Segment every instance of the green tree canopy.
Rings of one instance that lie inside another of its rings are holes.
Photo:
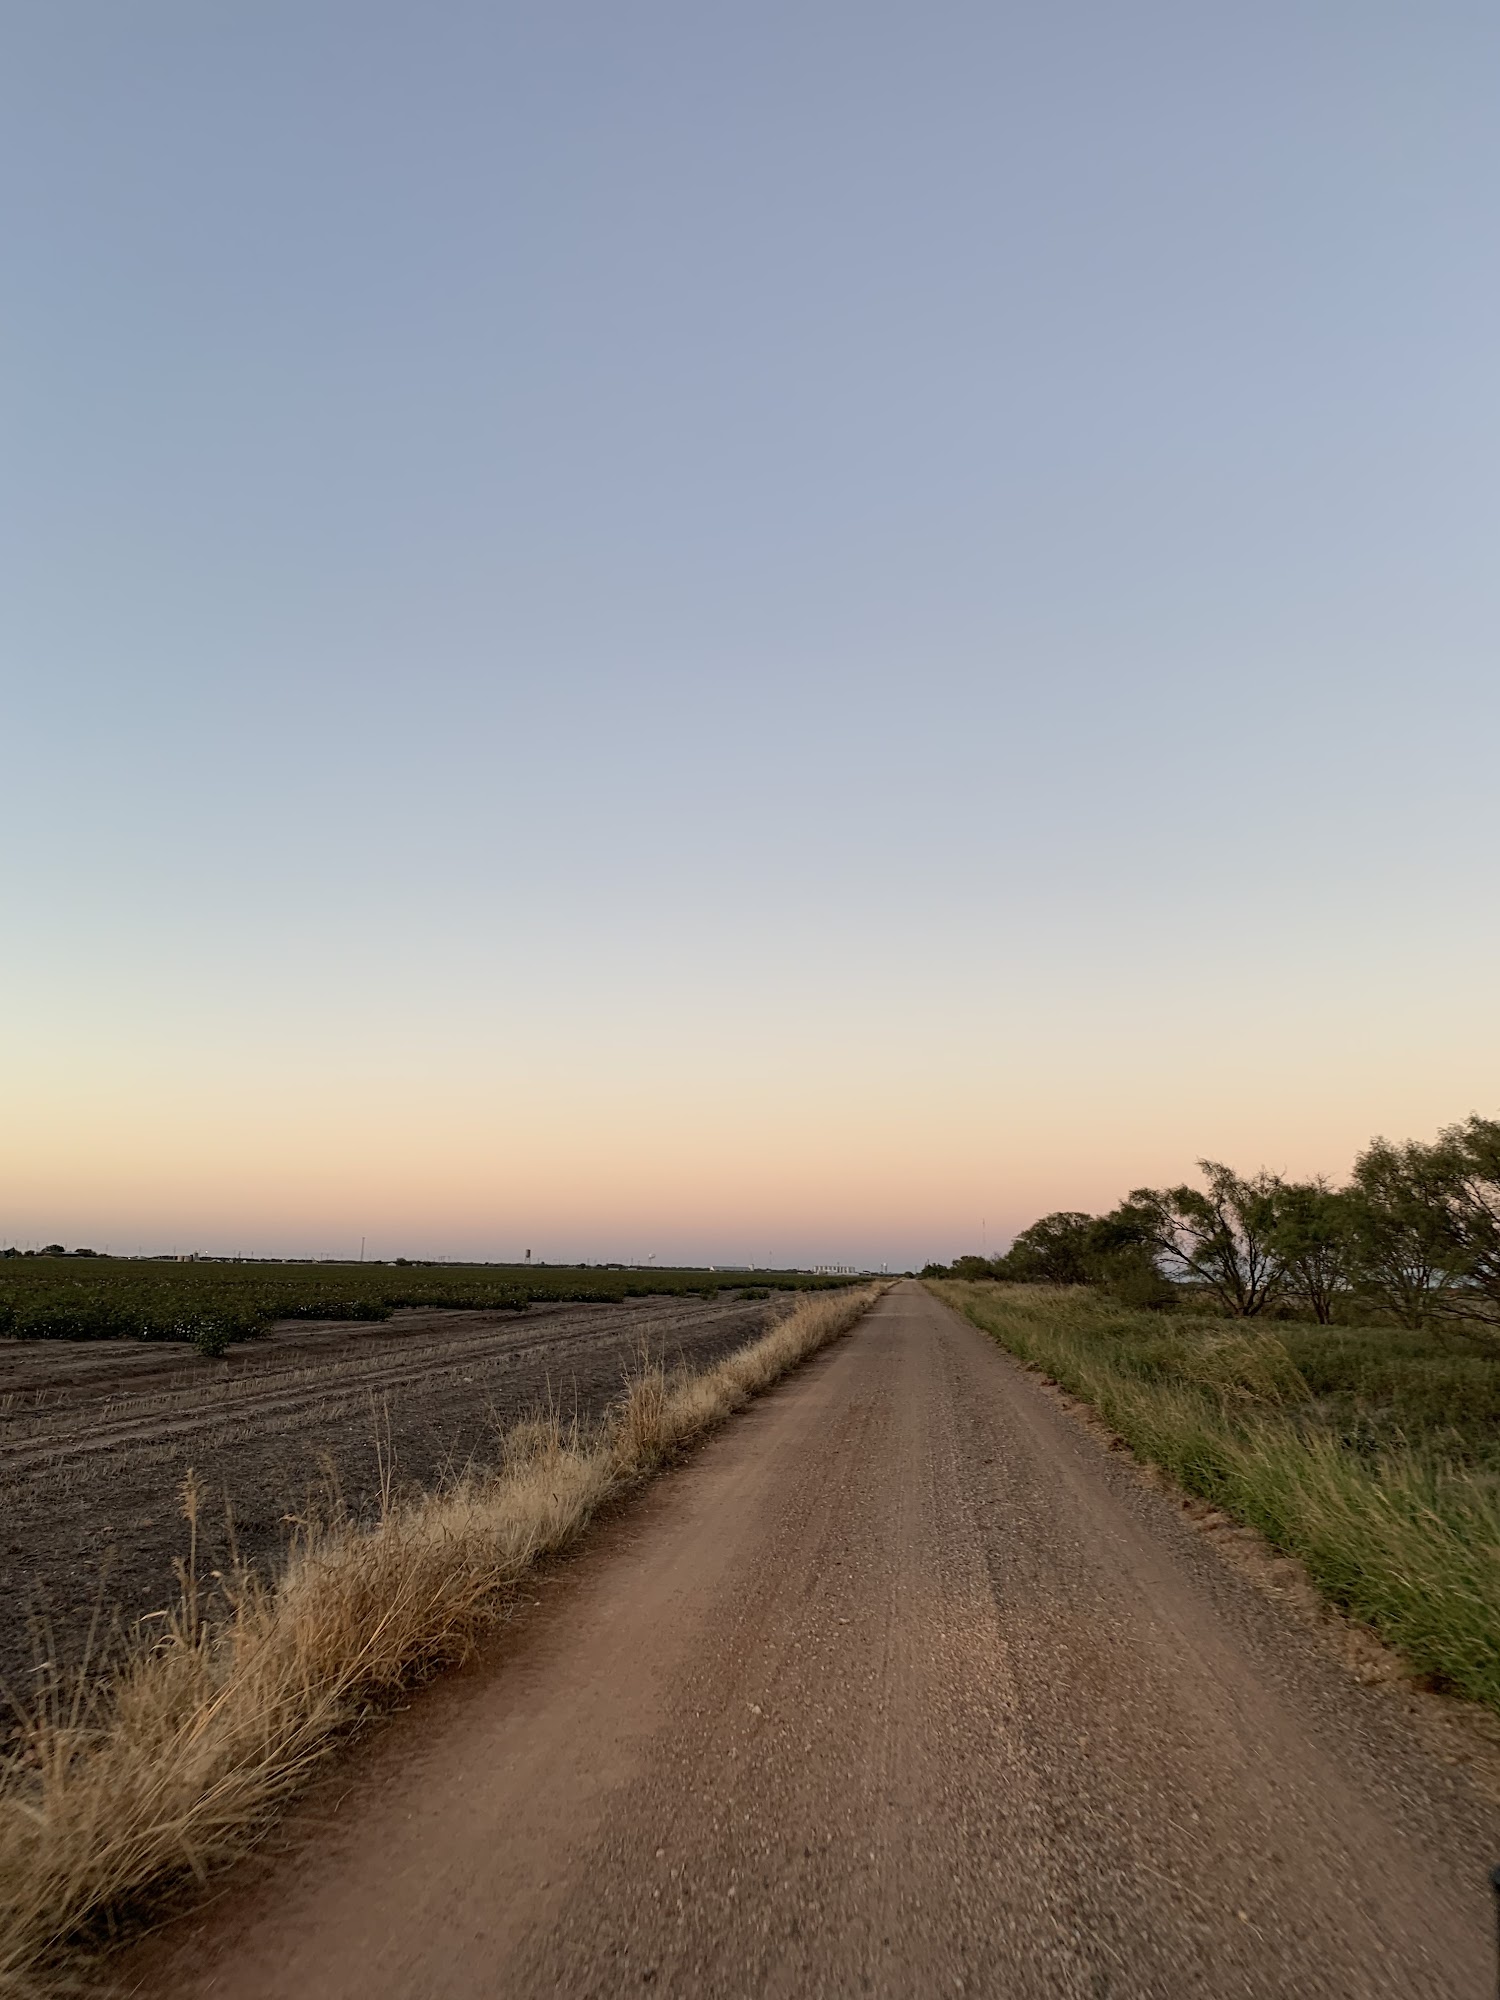
[[[1089,1250],[1095,1219],[1087,1213],[1066,1211],[1048,1214],[1020,1233],[1004,1256],[996,1261],[995,1275],[1021,1282],[1064,1284],[1082,1284],[1090,1281]]]
[[[1322,1177],[1309,1182],[1282,1184],[1276,1197],[1276,1217],[1271,1239],[1273,1249],[1282,1261],[1287,1288],[1307,1306],[1319,1324],[1330,1324],[1339,1297],[1348,1290],[1353,1252],[1352,1224],[1347,1197],[1332,1189]]]
[[[1122,1225],[1135,1225],[1164,1260],[1169,1273],[1207,1286],[1231,1314],[1246,1317],[1257,1315],[1277,1295],[1285,1280],[1285,1261],[1274,1244],[1281,1181],[1263,1170],[1251,1177],[1240,1176],[1222,1162],[1199,1161],[1207,1190],[1186,1184],[1164,1190],[1136,1189],[1119,1213]]]
[[[1417,1328],[1446,1303],[1463,1274],[1467,1259],[1456,1232],[1452,1212],[1457,1164],[1453,1148],[1444,1140],[1433,1146],[1412,1140],[1398,1145],[1379,1137],[1357,1159],[1347,1196],[1353,1269],[1357,1282],[1402,1324]]]
[[[1500,1121],[1473,1116],[1462,1124],[1445,1129],[1438,1140],[1447,1168],[1444,1196],[1454,1250],[1461,1265],[1461,1283],[1449,1289],[1442,1302],[1446,1308],[1489,1319],[1500,1315]]]

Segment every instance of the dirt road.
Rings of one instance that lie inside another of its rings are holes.
[[[1351,1681],[1306,1633],[984,1338],[910,1283],[893,1292],[855,1334],[744,1415],[560,1570],[481,1668],[438,1685],[366,1745],[299,1815],[284,1851],[128,1963],[133,1991],[232,2000],[477,2000],[477,1996],[832,1996],[1275,1996],[1465,1996],[1494,1992],[1486,1869],[1500,1854],[1498,1816],[1408,1736],[1396,1703]]]

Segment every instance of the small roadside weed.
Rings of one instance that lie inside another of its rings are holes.
[[[390,1504],[371,1529],[344,1523],[308,1530],[274,1586],[246,1576],[229,1584],[223,1617],[204,1616],[192,1559],[184,1566],[182,1598],[158,1640],[103,1688],[56,1688],[27,1721],[0,1775],[0,1997],[25,2000],[65,1990],[68,1952],[99,1944],[158,1897],[245,1848],[285,1798],[360,1715],[473,1648],[529,1565],[571,1544],[599,1509],[860,1319],[882,1287],[804,1297],[765,1335],[699,1376],[643,1368],[606,1425],[590,1436],[540,1417],[509,1433],[497,1470],[467,1474],[446,1490]],[[184,1509],[194,1522],[197,1496],[190,1483]]]

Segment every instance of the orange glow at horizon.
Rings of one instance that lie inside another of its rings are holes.
[[[1187,1177],[1202,1154],[1294,1173],[1341,1173],[1374,1132],[1421,1135],[1486,1104],[1472,1053],[1449,1046],[1372,1086],[1366,1053],[1355,1045],[1288,1076],[1285,1049],[1265,1046],[1226,1076],[1219,1048],[1165,1032],[1124,1067],[1106,1041],[1085,1064],[1069,1031],[1048,1045],[1033,1025],[1020,1060],[993,1053],[982,1023],[961,1037],[928,1032],[885,1044],[869,1033],[806,1047],[790,1035],[734,1068],[713,1047],[642,1048],[632,1069],[606,1051],[554,1046],[526,1069],[468,1046],[419,1065],[273,1050],[231,1066],[159,1050],[153,1063],[56,1061],[11,1096],[0,1176],[0,1237],[166,1248],[345,1253],[366,1237],[370,1254],[587,1257],[656,1254],[660,1259],[777,1261],[909,1259],[974,1247],[983,1219],[993,1245],[1052,1207],[1104,1209],[1134,1186]]]

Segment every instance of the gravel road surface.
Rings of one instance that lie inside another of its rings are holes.
[[[843,1996],[1263,1996],[1265,2000],[1493,1994],[1488,1868],[1500,1855],[1500,1820],[1464,1777],[1422,1748],[1390,1697],[1360,1686],[1269,1596],[1226,1564],[1174,1508],[985,1339],[914,1284],[903,1284],[845,1341],[748,1411],[554,1573],[485,1661],[433,1688],[363,1745],[294,1817],[278,1854],[248,1865],[205,1910],[181,1918],[124,1964],[126,1990],[232,2000],[478,2000],[478,1996]]]

